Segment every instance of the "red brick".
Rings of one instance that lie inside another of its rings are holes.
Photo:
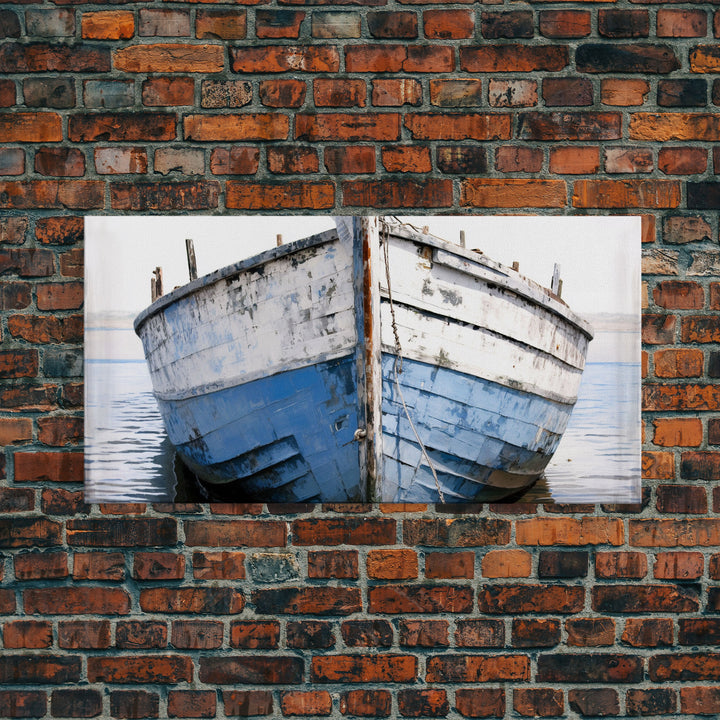
[[[80,210],[104,207],[104,187],[102,182],[83,180],[33,180],[31,181],[14,181],[0,182],[0,208],[11,208],[69,209]]]
[[[273,697],[271,691],[252,690],[247,691],[223,691],[222,695],[225,711],[228,716],[235,715],[246,717],[260,715],[270,715],[273,710]]]
[[[528,657],[523,655],[454,655],[431,656],[427,660],[426,681],[431,683],[482,682],[525,680],[530,679],[530,661]]]
[[[568,692],[568,702],[571,709],[579,713],[583,716],[599,716],[618,715],[620,711],[618,694],[616,690],[609,688],[600,688],[596,689],[573,689]]]
[[[482,81],[478,79],[430,79],[430,100],[433,105],[444,107],[465,107],[482,105]]]
[[[285,174],[295,173],[304,174],[317,172],[319,167],[319,162],[317,151],[313,148],[304,147],[296,145],[289,146],[277,146],[267,149],[267,158],[268,168],[272,173]]]
[[[99,682],[112,683],[142,683],[146,684],[163,683],[172,684],[193,679],[193,664],[191,658],[177,655],[123,655],[115,656],[96,656],[88,658],[88,682],[93,683]]]
[[[171,645],[180,649],[217,649],[223,644],[223,624],[218,621],[172,621]]]
[[[80,620],[78,621],[63,621],[58,623],[58,647],[68,649],[107,649],[110,645],[110,623],[106,620]]]
[[[141,648],[162,648],[167,646],[167,627],[165,623],[153,621],[140,621],[133,620],[118,622],[116,626],[116,646],[119,648],[136,649]]]
[[[630,139],[643,140],[669,141],[674,140],[706,140],[716,135],[720,121],[716,115],[701,113],[674,112],[658,113],[645,113],[640,112],[630,115],[629,134]]]
[[[323,621],[289,621],[286,627],[286,643],[289,648],[306,649],[325,649],[334,647],[335,643],[335,637],[330,623]]]
[[[553,653],[539,656],[538,661],[537,681],[542,682],[583,683],[638,683],[642,680],[643,672],[643,659],[633,655],[617,653],[589,653],[585,654],[573,653]]]
[[[542,94],[546,107],[563,106],[579,107],[593,105],[593,89],[591,81],[585,78],[547,78],[543,81]]]
[[[469,612],[472,607],[472,592],[470,588],[466,587],[433,585],[428,587],[408,585],[390,585],[370,588],[368,592],[369,613],[456,613]]]
[[[644,173],[651,172],[653,168],[653,155],[651,150],[643,148],[619,147],[606,148],[604,152],[604,159],[605,171],[608,173]]]
[[[658,418],[653,421],[654,429],[653,444],[666,447],[679,446],[698,446],[702,443],[703,433],[702,421],[698,418]]]
[[[114,51],[113,58],[115,68],[125,72],[145,73],[182,72],[210,73],[223,71],[224,65],[223,49],[220,45],[170,44],[159,44],[128,45]]]
[[[96,717],[102,714],[103,701],[101,692],[97,690],[81,689],[60,689],[52,691],[51,702],[51,714],[56,717],[82,717],[89,718]]]
[[[697,283],[688,281],[662,281],[657,284],[653,291],[653,298],[656,304],[667,309],[702,309],[704,306],[704,290],[702,286]]]
[[[516,521],[516,540],[519,545],[579,545],[610,544],[619,545],[623,543],[623,526],[622,521],[610,518],[594,517],[585,517],[581,518],[535,518]]]
[[[681,175],[700,174],[705,172],[707,168],[708,157],[706,148],[682,147],[663,147],[659,149],[658,158],[658,168],[664,173],[670,175]]]
[[[130,598],[126,591],[120,588],[70,587],[63,588],[37,588],[23,590],[25,613],[30,614],[79,614],[120,615],[127,614],[130,609]]]
[[[66,683],[77,683],[80,679],[81,659],[77,656],[56,656],[45,654],[5,654],[0,657],[0,681],[4,684],[24,684],[37,685],[49,683],[61,684]]]
[[[677,701],[677,694],[676,690],[668,688],[653,688],[645,690],[628,690],[626,697],[626,706],[628,714],[639,715],[669,714],[675,712]]]
[[[510,139],[511,129],[510,116],[497,114],[455,114],[451,115],[434,113],[413,113],[406,115],[404,123],[414,138],[420,140],[477,140]]]
[[[128,691],[116,690],[110,692],[110,710],[113,717],[118,718],[136,720],[159,717],[159,695],[156,693],[152,693],[140,690]]]
[[[643,391],[643,410],[717,410],[720,404],[720,400],[713,385],[699,385],[687,383],[681,385],[646,385]]]
[[[554,173],[563,174],[588,174],[597,173],[600,165],[599,147],[552,147],[550,150],[550,171]]]
[[[251,183],[228,181],[226,187],[226,207],[251,210],[270,209],[275,209],[279,207],[299,209],[304,208],[316,209],[329,208],[334,205],[334,185],[328,182],[319,182],[315,183],[305,182],[259,183]]]
[[[534,46],[514,44],[500,45],[489,44],[481,46],[468,46],[460,48],[460,63],[461,69],[467,72],[510,72],[559,71],[568,65],[569,60],[568,49],[561,45],[540,45]]]
[[[345,645],[349,647],[390,647],[393,643],[393,629],[389,622],[385,620],[357,620],[343,622],[341,626],[341,632]]]
[[[588,37],[591,32],[591,15],[589,11],[581,10],[542,10],[539,14],[539,31],[545,37],[557,39]]]
[[[408,689],[403,689],[398,692],[398,705],[400,713],[403,717],[443,717],[447,715],[450,710],[446,691],[439,689],[426,689],[422,690]]]
[[[320,690],[315,691],[293,691],[280,693],[281,707],[283,715],[302,716],[326,716],[331,714],[332,710],[332,698],[329,692]]]
[[[90,552],[88,553],[75,553],[73,561],[73,579],[78,580],[125,580],[125,563],[123,553],[111,552]]]
[[[218,175],[223,175],[254,174],[258,171],[260,153],[258,147],[236,146],[228,148],[215,148],[212,152],[210,158],[210,169],[213,174]]]
[[[416,578],[418,574],[418,563],[416,551],[406,549],[389,549],[387,550],[372,550],[368,553],[367,564],[367,572],[369,577],[376,579],[403,579]]]
[[[456,707],[458,712],[464,717],[479,718],[492,717],[505,718],[505,690],[502,688],[494,688],[486,689],[458,689],[456,692]]]
[[[538,101],[538,86],[536,81],[532,80],[506,80],[490,79],[488,82],[488,102],[491,107],[503,108],[508,107],[527,107],[537,105]]]
[[[418,80],[407,78],[373,78],[371,99],[373,106],[392,107],[400,107],[404,105],[419,105],[422,100],[422,86]]]
[[[244,599],[242,595],[229,587],[189,587],[185,588],[159,588],[145,589],[140,592],[140,607],[146,612],[171,613],[199,613],[232,614],[239,613],[244,606]]]
[[[184,556],[173,553],[163,552],[154,552],[150,553],[136,553],[134,557],[133,577],[142,580],[175,580],[184,578],[185,568],[185,560]]]
[[[560,643],[560,623],[558,620],[546,619],[541,620],[513,620],[512,625],[512,646],[517,648],[552,647]]]
[[[676,547],[709,546],[720,544],[720,522],[713,518],[685,518],[681,519],[659,519],[629,520],[630,544],[637,547]]]
[[[3,644],[6,649],[29,648],[48,648],[52,646],[53,642],[52,626],[50,622],[44,621],[20,620],[14,620],[4,624],[3,629]]]
[[[23,149],[19,148],[4,148],[0,150],[0,175],[15,176],[22,175],[25,171],[25,153]]]
[[[541,149],[522,146],[509,146],[505,145],[496,149],[495,154],[495,168],[501,172],[519,172],[538,173],[542,169],[543,159],[543,152]]]
[[[199,678],[201,682],[213,684],[297,684],[301,682],[303,677],[303,661],[300,657],[256,655],[258,656],[236,655],[234,656],[206,656],[200,658]]]
[[[295,520],[292,525],[293,545],[332,545],[349,544],[353,545],[366,544],[395,544],[396,520],[384,518],[375,519],[355,518],[342,517],[344,518],[320,518]]]
[[[348,683],[357,682],[374,683],[397,682],[414,682],[417,675],[417,657],[402,655],[387,654],[385,655],[336,655],[314,656],[311,661],[311,682],[339,682]]]
[[[216,715],[216,693],[213,691],[191,690],[170,690],[168,694],[168,717],[193,718],[214,718]]]
[[[601,97],[603,104],[614,106],[626,107],[639,106],[643,104],[650,90],[650,85],[646,80],[638,79],[601,79]]]
[[[367,13],[366,18],[370,35],[375,38],[391,39],[396,38],[408,38],[413,39],[418,37],[418,25],[417,16],[414,12],[404,11],[387,12],[383,11],[372,11]]]
[[[681,711],[689,715],[708,715],[720,713],[720,687],[684,687],[680,689],[680,703]]]
[[[81,113],[70,116],[68,124],[68,139],[74,142],[89,142],[97,140],[115,142],[124,142],[142,140],[150,140],[159,141],[176,139],[176,115],[167,113],[133,112],[135,113]]]
[[[32,420],[29,418],[0,418],[0,446],[6,446],[14,444],[23,444],[32,439]]]
[[[56,142],[62,140],[61,118],[57,113],[45,112],[38,112],[34,113],[0,113],[0,142]]]
[[[40,418],[37,420],[38,428],[38,440],[45,445],[60,447],[70,444],[76,444],[82,441],[84,427],[83,418],[79,417],[60,416]]]
[[[445,620],[418,620],[400,619],[399,626],[400,633],[399,644],[404,647],[435,647],[449,646],[448,629],[449,623]]]
[[[458,620],[456,626],[455,640],[458,647],[503,647],[505,640],[504,624],[502,620],[497,620],[477,619],[479,620]]]
[[[329,587],[284,587],[276,589],[262,589],[253,591],[252,600],[258,614],[317,614],[346,615],[360,610],[360,594],[356,588]]]
[[[382,148],[382,159],[383,165],[388,172],[430,172],[432,168],[430,153],[430,148],[426,147],[408,146],[403,145],[401,146],[391,146]]]
[[[649,14],[647,10],[629,10],[601,9],[598,13],[598,31],[601,36],[611,38],[634,38],[649,37]]]
[[[132,38],[135,32],[134,14],[130,11],[122,10],[106,10],[108,11],[84,12],[81,19],[81,29],[82,37],[86,39],[103,40],[126,40]]]
[[[68,310],[77,309],[81,307],[83,303],[83,284],[79,282],[68,282],[64,283],[37,284],[37,306],[39,310]]]
[[[147,153],[144,148],[136,147],[120,147],[94,148],[94,160],[96,171],[100,174],[145,174],[148,168]]]
[[[245,554],[241,552],[229,551],[220,551],[216,552],[193,552],[193,576],[197,579],[215,580],[220,579],[244,579],[246,575],[244,566]]]
[[[610,618],[572,618],[565,621],[565,627],[567,634],[567,645],[581,647],[604,646],[610,646],[615,644],[615,621]]]
[[[681,680],[685,681],[704,680],[709,681],[718,680],[720,669],[720,659],[716,653],[680,653],[673,655],[656,655],[648,660],[648,677],[654,682],[661,682]]]
[[[340,700],[340,709],[343,714],[354,716],[367,717],[390,717],[392,700],[390,692],[386,690],[350,690],[342,693]]]
[[[577,586],[573,586],[522,584],[499,584],[494,586],[484,585],[480,590],[478,600],[479,610],[484,613],[499,613],[503,614],[524,613],[576,613],[583,607],[585,596],[584,588]]]
[[[521,208],[543,208],[564,207],[566,203],[567,192],[565,182],[560,180],[508,179],[481,179],[465,179],[461,184],[461,206],[470,207]]]
[[[498,549],[487,552],[482,559],[482,573],[483,577],[493,578],[506,577],[527,577],[530,575],[532,566],[532,557],[527,551],[519,549],[509,550]]]
[[[324,578],[355,579],[359,578],[358,561],[358,552],[354,550],[339,550],[335,551],[308,551],[308,578]]]
[[[247,33],[247,14],[245,10],[231,9],[227,10],[199,9],[197,13],[195,28],[197,38],[232,40],[245,38]],[[258,37],[262,36],[258,32]]]
[[[717,342],[720,337],[720,321],[717,316],[687,316],[682,318],[681,325],[681,337],[683,342],[696,342],[700,343],[711,342]]]
[[[142,105],[153,107],[184,106],[190,106],[194,104],[194,79],[190,77],[151,77],[142,82]],[[119,152],[123,148],[117,148]]]
[[[37,350],[28,349],[26,350],[18,350],[0,351],[0,378],[36,377],[38,373],[38,357]]]
[[[642,342],[649,344],[673,344],[675,337],[676,318],[672,315],[662,314],[644,313],[642,317]]]
[[[707,14],[704,9],[692,10],[681,10],[662,8],[657,12],[657,37],[704,37],[707,33]]]
[[[293,79],[279,79],[275,80],[264,80],[259,83],[259,97],[262,104],[267,107],[290,107],[295,108],[299,107],[303,104],[306,93],[306,85],[304,81]]]
[[[360,79],[350,79],[318,78],[313,81],[313,96],[316,107],[364,107],[366,102],[366,90],[365,81]]]
[[[20,245],[24,243],[28,227],[28,220],[27,216],[20,216],[16,217],[4,217],[0,218],[0,243],[9,244]]]
[[[189,140],[204,141],[225,141],[280,140],[288,138],[289,121],[287,116],[275,113],[260,113],[262,114],[226,115],[186,115],[183,120],[185,138]]]
[[[11,513],[20,513],[34,510],[35,504],[35,491],[31,488],[0,488],[0,513],[6,514]],[[0,571],[0,581],[2,578],[2,571]]]
[[[655,579],[669,579],[682,580],[697,579],[703,575],[704,560],[702,554],[698,552],[692,553],[670,552],[665,553],[658,553],[655,558],[654,575]]]
[[[336,47],[319,45],[315,46],[256,45],[252,47],[230,48],[230,64],[232,71],[242,73],[327,72],[334,73],[338,71],[340,66],[340,56]]]
[[[454,57],[452,48],[444,46],[392,45],[348,45],[345,50],[345,59],[346,71],[352,73],[387,73],[410,72],[429,73],[452,72],[454,68]]]
[[[255,24],[256,36],[263,39],[270,38],[276,39],[283,38],[298,38],[300,33],[302,23],[306,15],[305,11],[283,10],[275,11],[257,9],[255,15]]]
[[[362,174],[375,172],[376,163],[375,158],[375,148],[371,146],[364,146],[352,145],[345,147],[341,146],[331,147],[326,147],[324,153],[324,161],[327,171],[332,174]]]
[[[406,545],[414,546],[419,545],[434,547],[468,547],[492,545],[504,545],[510,542],[510,521],[491,518],[470,517],[465,518],[406,519],[403,524],[403,538]]]
[[[255,622],[233,622],[230,629],[230,646],[250,649],[256,649],[261,648],[265,649],[278,647],[280,634],[280,624],[274,621],[262,622],[253,621]]]
[[[624,180],[579,180],[574,183],[574,192],[572,200],[573,207],[586,208],[671,208],[678,207],[680,203],[680,186],[678,182],[662,180],[651,180],[628,179]]]
[[[548,688],[521,688],[513,690],[513,708],[518,715],[529,717],[558,717],[564,714],[564,702],[562,690],[556,690]]]
[[[472,38],[475,29],[474,14],[472,10],[423,10],[423,25],[425,37],[432,39],[457,39]]]
[[[8,42],[4,44],[0,50],[0,72],[53,72],[57,71],[65,73],[88,72],[99,72],[106,73],[111,70],[111,57],[108,48],[99,48],[81,44],[65,45],[58,45],[42,42],[25,44]]]
[[[16,103],[16,90],[15,83],[11,80],[0,80],[0,107],[13,107]],[[26,97],[26,105],[30,105]]]
[[[318,141],[323,140],[346,141],[369,141],[386,140],[390,141],[399,139],[400,130],[399,123],[399,115],[392,113],[365,113],[361,115],[337,113],[310,114],[297,114],[295,133],[298,140]]]
[[[475,554],[471,552],[442,553],[437,552],[425,554],[425,577],[429,579],[444,579],[465,578],[470,579],[474,578],[474,570]]]

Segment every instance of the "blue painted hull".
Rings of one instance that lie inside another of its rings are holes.
[[[171,439],[186,464],[203,480],[214,500],[300,502],[351,502],[363,499],[364,485],[353,435],[358,425],[354,361],[350,357],[278,374],[196,398],[159,403]],[[405,359],[396,380],[393,355],[383,354],[383,483],[379,500],[390,502],[439,502],[441,494],[446,503],[497,500],[530,485],[539,476],[556,448],[572,408],[451,370]],[[399,396],[398,382],[408,411],[436,471],[439,487],[420,448]],[[217,417],[236,418],[218,426]]]
[[[358,424],[354,356],[282,373],[197,397],[176,401],[158,401],[169,436],[183,460],[206,484],[212,499],[229,501],[318,502],[337,498],[346,501],[358,501],[362,497],[357,447],[352,438]],[[219,423],[218,418],[232,418]]]

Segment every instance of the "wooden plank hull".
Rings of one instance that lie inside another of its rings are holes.
[[[494,500],[517,492],[538,479],[556,449],[575,402],[591,331],[556,298],[511,270],[433,238],[394,228],[382,237],[388,256],[391,284],[381,253],[367,251],[368,224],[347,220],[339,223],[340,235],[325,234],[260,256],[200,279],[152,304],[135,322],[143,342],[159,407],[170,439],[188,466],[209,486],[212,499],[279,502],[339,502],[365,500],[393,502],[458,502]]]

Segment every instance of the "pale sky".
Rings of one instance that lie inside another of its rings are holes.
[[[331,216],[131,216],[88,216],[85,220],[85,266],[86,312],[139,312],[150,304],[150,279],[155,266],[163,267],[164,292],[189,281],[184,239],[193,238],[200,276],[275,246],[278,232],[288,242],[334,227]],[[422,216],[401,218],[419,227],[427,225],[432,233],[450,242],[459,242],[459,230],[465,229],[467,248],[479,248],[489,257],[507,265],[519,260],[521,273],[549,287],[555,261],[560,264],[564,300],[577,313],[638,313],[640,306],[640,217],[476,216]]]

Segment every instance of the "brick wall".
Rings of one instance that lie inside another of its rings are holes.
[[[718,228],[720,141],[720,4],[710,2],[443,2],[350,0],[333,7],[313,0],[215,2],[17,1],[0,8],[0,478],[0,717],[518,717],[671,716],[720,713],[720,486],[720,320]],[[282,211],[628,213],[644,216],[644,494],[641,506],[496,506],[467,507],[187,505],[85,506],[82,501],[82,215],[86,213],[278,211]]]

